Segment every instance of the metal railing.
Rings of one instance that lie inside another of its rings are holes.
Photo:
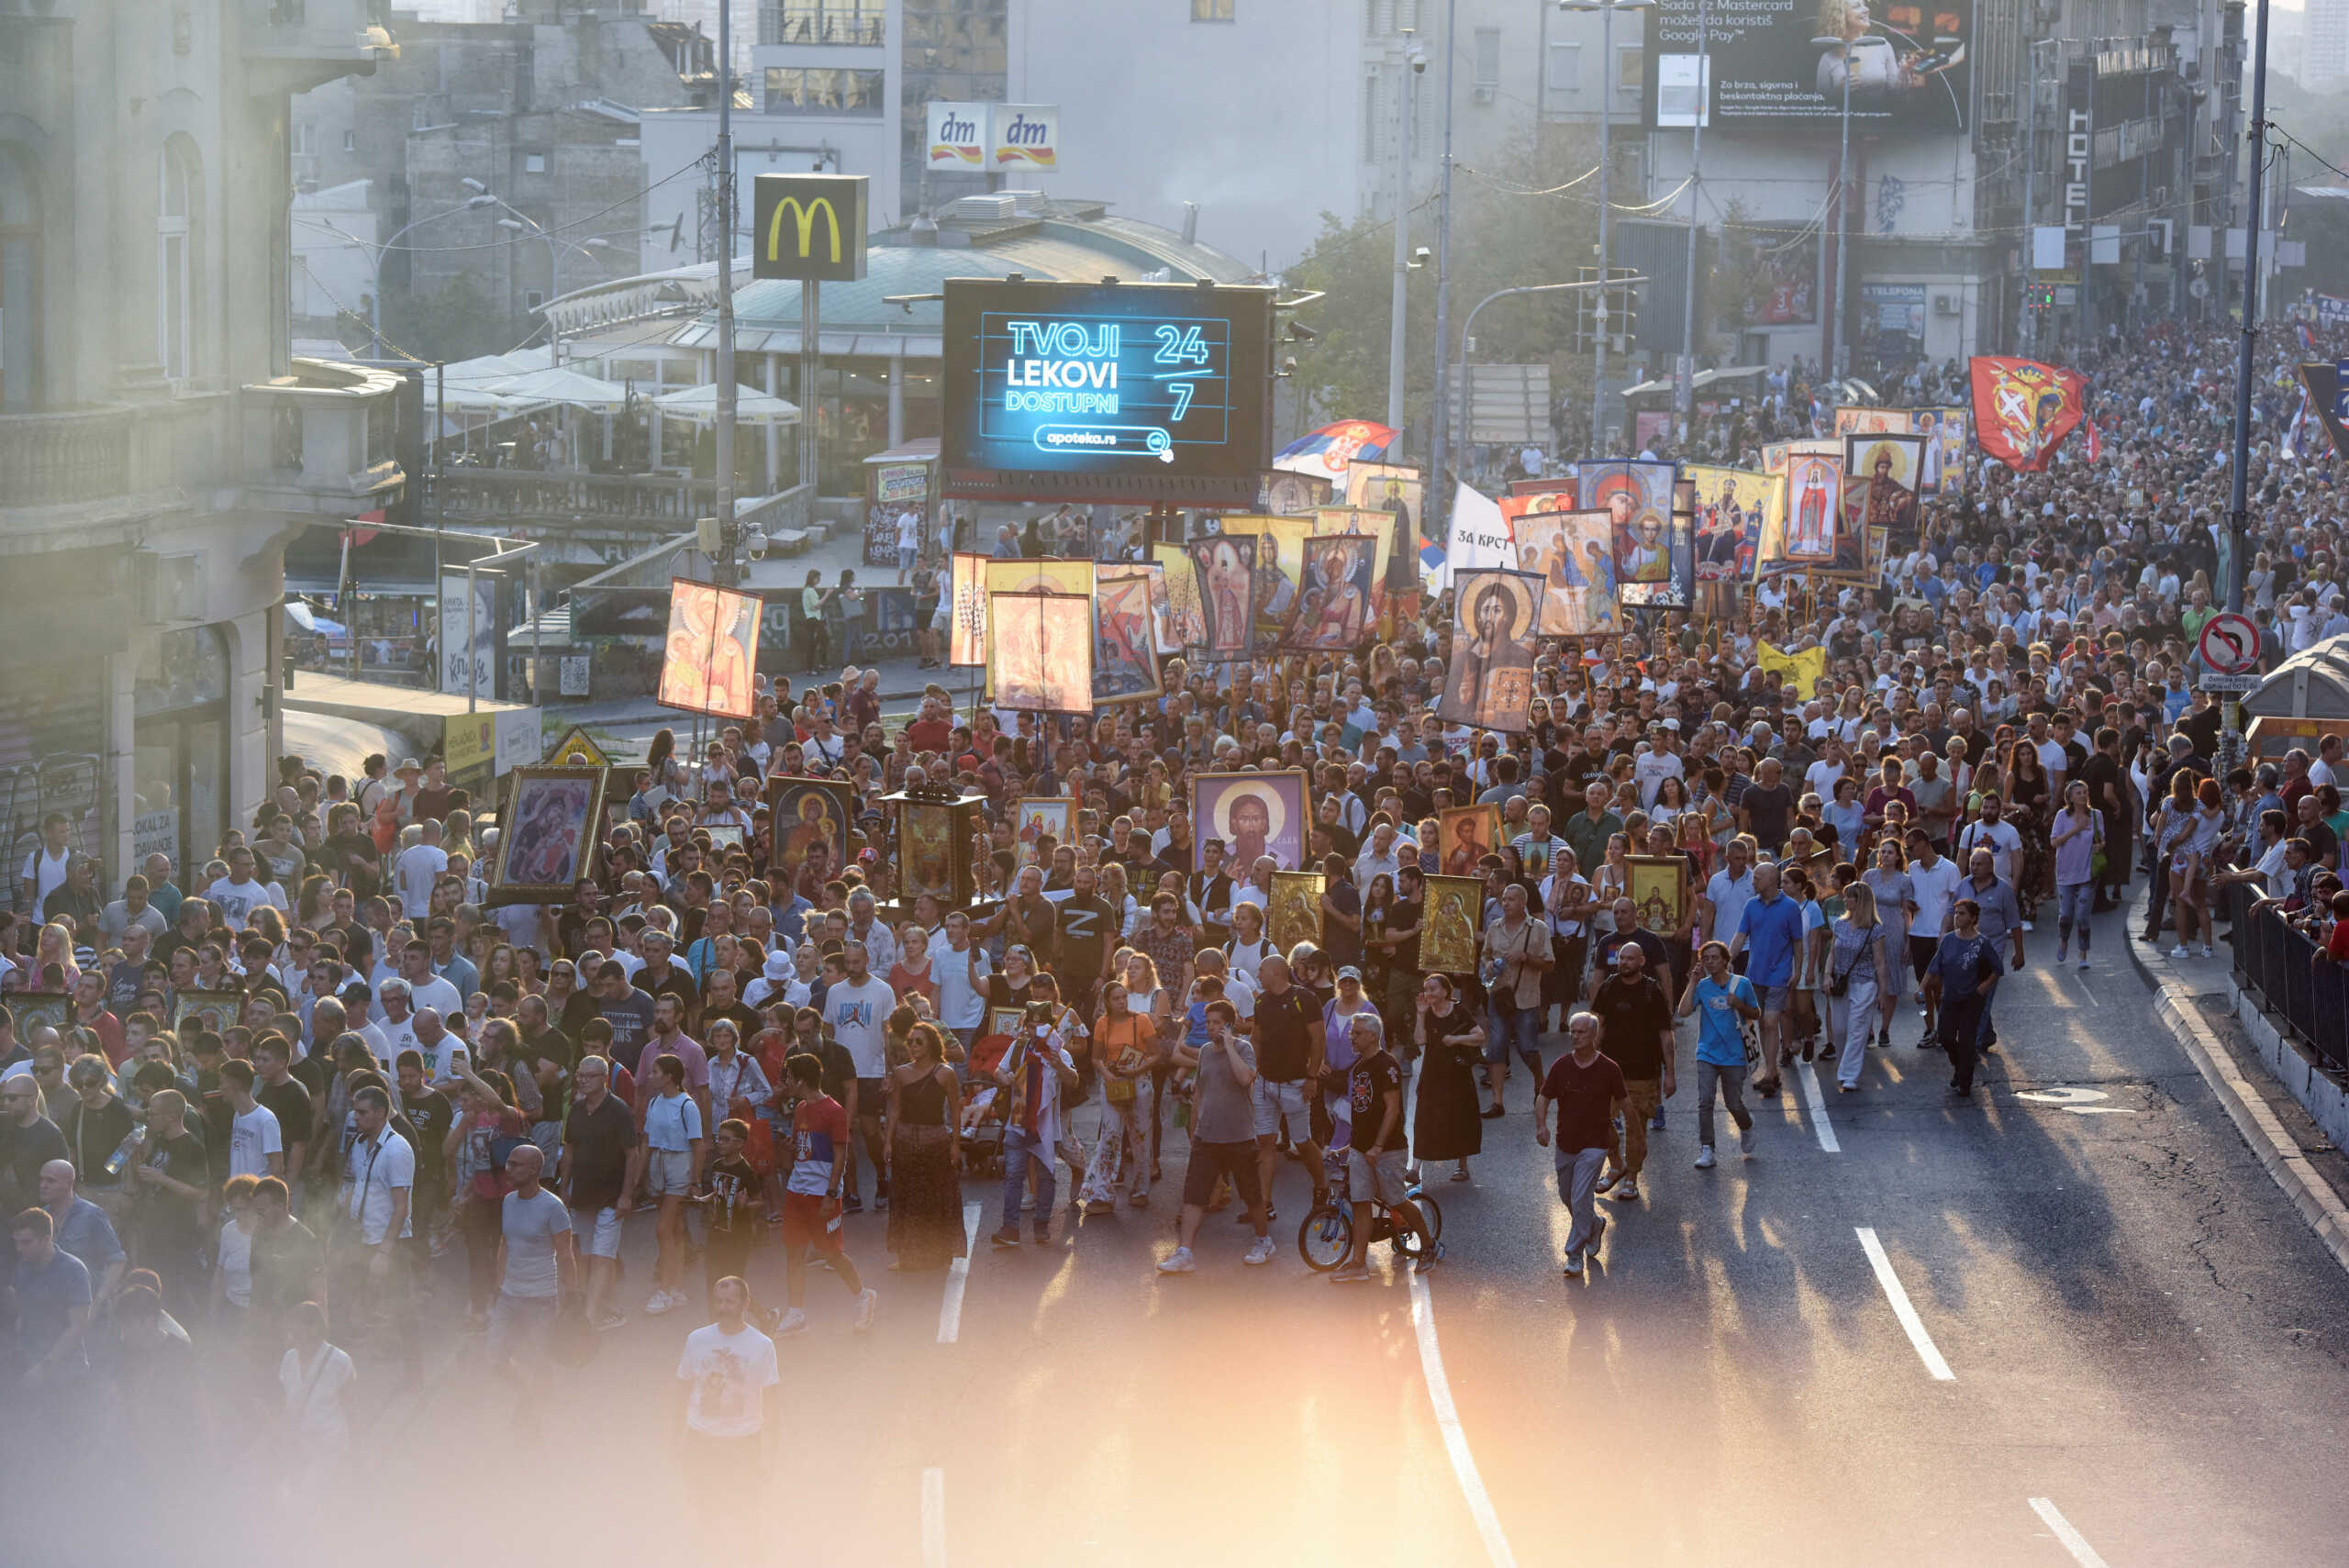
[[[715,506],[716,486],[712,481],[674,477],[590,474],[579,472],[456,467],[434,473],[434,497],[444,519],[454,522],[504,524],[520,527],[581,524],[673,532],[686,530]]]
[[[2323,958],[2313,941],[2288,920],[2280,904],[2254,894],[2248,886],[2230,887],[2232,966],[2240,984],[2254,995],[2283,1029],[2312,1050],[2328,1069],[2349,1073],[2349,966]]]

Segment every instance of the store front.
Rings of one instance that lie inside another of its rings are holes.
[[[160,852],[171,857],[185,891],[194,874],[186,862],[210,856],[224,833],[230,773],[228,707],[231,663],[226,629],[211,626],[163,632],[141,655],[134,687],[134,808],[132,814],[132,864],[119,869],[118,875],[137,869],[149,854]]]

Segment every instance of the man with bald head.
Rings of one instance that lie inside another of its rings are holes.
[[[98,1301],[111,1300],[127,1265],[126,1253],[108,1217],[96,1204],[76,1193],[75,1169],[69,1159],[54,1159],[43,1163],[39,1175],[39,1206],[49,1213],[54,1225],[53,1239],[58,1248],[80,1260],[88,1271]]]
[[[507,1157],[506,1174],[513,1188],[502,1198],[500,1240],[497,1255],[498,1296],[491,1314],[488,1351],[493,1367],[514,1385],[525,1427],[535,1426],[538,1418],[529,1396],[546,1385],[547,1351],[562,1294],[574,1282],[576,1264],[571,1214],[562,1199],[543,1184],[545,1156],[535,1144],[521,1143]]]

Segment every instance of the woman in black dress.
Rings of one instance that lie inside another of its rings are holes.
[[[1413,1129],[1412,1153],[1415,1166],[1446,1159],[1458,1162],[1452,1180],[1464,1182],[1470,1179],[1468,1158],[1481,1151],[1481,1119],[1475,1073],[1485,1041],[1482,1000],[1471,1004],[1450,976],[1435,973],[1425,979],[1419,995],[1414,1039],[1423,1057]]]
[[[960,1086],[953,1069],[944,1062],[943,1039],[935,1024],[918,1021],[907,1034],[908,1060],[887,1074],[887,1120],[884,1153],[892,1173],[886,1240],[896,1270],[936,1270],[964,1255],[967,1246],[960,1186],[962,1159],[956,1129],[960,1114]]]

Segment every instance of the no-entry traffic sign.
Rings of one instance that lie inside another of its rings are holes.
[[[2198,654],[2205,669],[2219,674],[2240,674],[2254,670],[2259,661],[2261,639],[2257,626],[2246,617],[2232,612],[2221,612],[2211,617],[2203,627],[2198,641]]]

